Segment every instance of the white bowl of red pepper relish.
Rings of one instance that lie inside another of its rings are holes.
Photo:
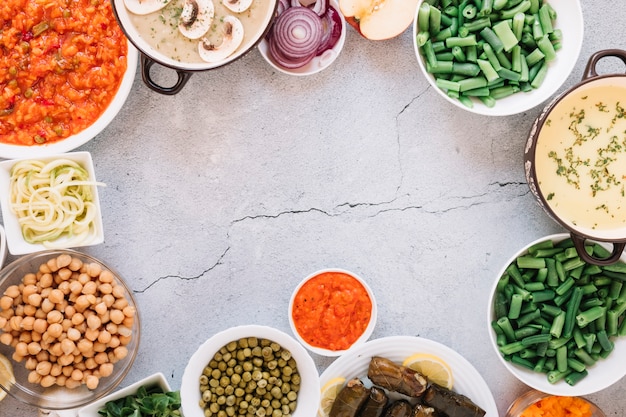
[[[371,289],[363,279],[354,273],[341,269],[334,268],[320,270],[306,277],[295,289],[292,295],[289,306],[289,321],[292,330],[299,342],[312,352],[324,356],[339,356],[345,353],[353,347],[367,341],[373,332],[377,319],[377,307],[375,297]]]

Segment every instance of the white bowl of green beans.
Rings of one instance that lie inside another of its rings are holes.
[[[626,353],[626,254],[615,264],[603,266],[587,264],[579,257],[568,234],[562,233],[541,238],[528,244],[510,258],[499,271],[491,291],[488,310],[489,336],[495,351],[508,371],[523,383],[539,391],[553,395],[576,396],[588,395],[608,387],[626,375],[626,367],[621,366]],[[604,256],[609,252],[608,245],[588,240],[586,250]]]
[[[418,4],[413,25],[413,44],[419,66],[428,81],[445,100],[467,111],[487,116],[505,116],[521,113],[539,105],[554,95],[570,75],[578,59],[582,45],[584,28],[580,0],[484,0],[478,7],[476,2],[461,0],[423,0]]]

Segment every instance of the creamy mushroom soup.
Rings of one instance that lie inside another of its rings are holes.
[[[576,90],[566,96],[551,111],[539,134],[535,156],[537,180],[541,191],[548,204],[557,216],[574,226],[594,230],[620,229],[626,226],[626,199],[625,195],[626,175],[626,87],[617,85],[601,85],[596,87]]]
[[[129,11],[129,16],[132,23],[141,37],[156,51],[169,58],[182,63],[204,63],[199,54],[198,49],[199,39],[189,39],[181,33],[178,26],[183,10],[184,0],[172,0],[163,8],[155,12],[144,15],[137,15]],[[207,38],[212,44],[220,45],[223,37],[224,18],[228,15],[236,16],[242,23],[244,30],[243,40],[234,54],[247,49],[258,39],[260,33],[264,31],[263,25],[273,3],[268,0],[253,0],[251,6],[246,10],[240,13],[233,12],[224,6],[221,0],[213,0],[214,16],[208,31],[203,37]]]

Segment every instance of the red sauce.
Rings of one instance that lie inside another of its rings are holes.
[[[293,305],[292,316],[298,334],[308,343],[313,346],[334,351],[347,349],[362,335],[369,323],[372,312],[372,302],[364,286],[355,278],[347,274],[339,272],[324,272],[314,277],[305,283],[296,294]]]

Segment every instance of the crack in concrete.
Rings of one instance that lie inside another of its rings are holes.
[[[299,210],[289,210],[283,211],[273,215],[267,214],[250,215],[239,218],[231,221],[231,225],[242,222],[247,220],[266,219],[275,219],[285,215],[293,214],[292,215],[309,213],[314,212],[320,213],[333,218],[333,215],[323,210],[316,208],[309,208],[311,209]]]
[[[156,279],[144,288],[140,290],[133,290],[133,293],[138,294],[144,293],[159,282],[163,280],[172,279],[176,279],[186,281],[196,280],[201,278],[223,263],[223,261],[230,249],[228,246],[222,253],[214,264],[210,266],[199,274],[195,276],[188,277],[184,277],[179,275],[167,275]]]
[[[409,108],[425,94],[430,90],[431,87],[429,83],[425,88],[415,96],[404,105],[394,118],[396,127],[397,160],[400,173],[400,179],[399,183],[396,188],[395,193],[396,199],[404,182],[404,177],[405,173],[401,155],[402,145],[399,125],[400,123],[400,118],[408,108]]]

